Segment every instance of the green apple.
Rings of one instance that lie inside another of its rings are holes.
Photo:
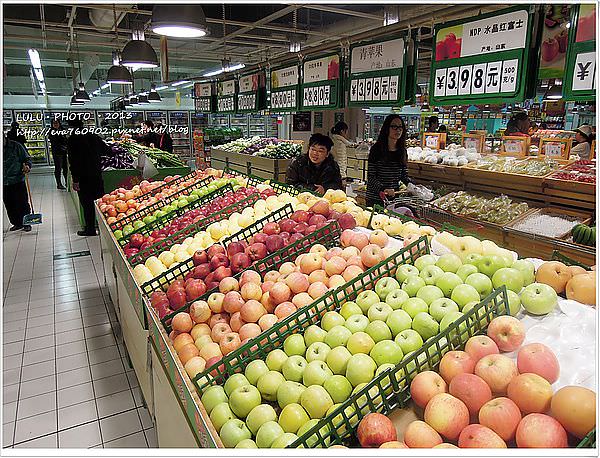
[[[353,333],[364,331],[369,323],[369,319],[365,316],[361,314],[353,315],[349,317],[344,325],[347,328]]]
[[[272,351],[267,355],[266,362],[267,367],[271,371],[280,371],[285,361],[287,360],[288,356],[282,349],[277,349]]]
[[[223,402],[214,407],[210,415],[210,419],[217,432],[218,433],[223,425],[228,421],[232,419],[236,418],[231,410],[228,402]]]
[[[392,375],[391,377],[389,376],[384,377],[381,382],[384,389],[384,394],[389,395],[393,391],[394,387],[392,384],[391,378],[398,380],[396,376]],[[385,363],[380,365],[376,371],[375,376],[378,377],[382,373],[390,369],[394,369],[396,365],[389,363]],[[385,388],[387,384],[389,388]]]
[[[420,289],[417,293],[416,297],[421,299],[426,302],[428,306],[435,300],[444,297],[444,294],[441,289],[436,286],[432,285],[426,285]]]
[[[142,221],[143,221],[144,225],[148,225],[154,222],[157,219],[153,216],[151,215],[147,215],[149,216],[144,217]]]
[[[268,421],[261,426],[256,435],[256,443],[259,448],[270,448],[273,442],[278,438],[284,434],[283,428],[275,421]]]
[[[432,255],[428,254],[430,255],[425,255],[421,256],[415,260],[414,265],[421,273],[426,266],[435,265],[436,261],[436,257]]]
[[[305,435],[314,427],[319,423],[319,419],[311,419],[298,429],[297,436],[302,437]],[[322,447],[316,432],[306,439],[306,443],[308,448]],[[326,434],[330,431],[327,423],[318,430],[321,438],[325,438]],[[325,441],[327,446],[330,442],[329,436]]]
[[[350,359],[352,355],[348,349],[344,346],[340,346],[332,349],[328,354],[326,360],[327,364],[331,370],[333,374],[344,375],[346,372],[347,364]]]
[[[231,419],[226,422],[221,428],[219,435],[223,444],[227,448],[234,448],[237,444],[246,439],[251,439],[251,432],[246,426],[244,422],[238,419]]]
[[[478,291],[472,286],[467,284],[461,284],[454,288],[451,295],[451,299],[462,309],[467,303],[474,301],[480,301],[480,295]]]
[[[347,301],[347,302],[343,304],[339,312],[346,321],[348,320],[350,316],[357,315],[362,315],[362,311],[360,307],[354,302],[352,301]]]
[[[388,317],[386,321],[387,326],[389,327],[394,337],[399,334],[403,330],[411,328],[412,318],[406,311],[400,309],[392,311]]]
[[[127,237],[128,236],[134,231],[134,226],[130,224],[126,224],[122,229],[123,236]]]
[[[267,364],[263,360],[257,359],[252,361],[247,365],[244,373],[249,383],[255,386],[258,380],[261,376],[269,371]]]
[[[421,298],[414,297],[409,299],[403,304],[402,308],[413,320],[417,313],[423,312],[427,312],[429,308],[427,303]]]
[[[333,375],[326,380],[323,386],[327,391],[335,403],[341,403],[347,400],[350,395],[352,391],[352,386],[348,380],[344,376],[340,375]]]
[[[360,353],[369,354],[370,350],[375,344],[374,340],[367,333],[363,332],[357,332],[352,335],[348,340],[346,344],[346,348],[350,351],[351,354],[355,354]]]
[[[322,329],[328,332],[335,326],[343,326],[345,322],[344,317],[338,313],[334,311],[329,311],[324,314],[321,321],[321,325]]]
[[[428,313],[424,312],[419,312],[414,318],[412,324],[412,328],[416,331],[426,340],[438,334],[439,330],[439,325],[437,321]]]
[[[332,398],[322,385],[311,385],[302,394],[300,403],[312,419],[318,419],[323,418],[329,408],[334,404]]]
[[[523,259],[519,259],[513,263],[511,267],[520,271],[522,275],[524,282],[524,286],[527,286],[535,281],[535,268],[534,264],[530,261]]]
[[[480,272],[486,275],[490,278],[492,278],[494,273],[501,268],[506,267],[505,259],[500,256],[496,255],[486,255],[476,260],[475,264],[479,271]]]
[[[324,342],[325,337],[328,332],[316,325],[310,325],[304,333],[304,337],[305,343],[308,346],[316,342]]]
[[[442,332],[450,325],[459,319],[463,316],[464,316],[464,313],[457,311],[453,311],[455,312],[450,312],[446,314],[440,323],[440,332]]]
[[[348,362],[346,373],[346,377],[351,384],[355,387],[362,383],[368,383],[374,378],[375,370],[377,369],[377,365],[373,359],[368,355],[360,353],[353,355]]]
[[[294,443],[299,437],[295,434],[287,432],[285,433],[279,437],[272,443],[271,448],[280,449],[286,448],[287,447]]]
[[[159,219],[165,216],[166,214],[167,213],[163,210],[158,210],[154,212],[153,216],[157,219]]]
[[[246,418],[246,424],[249,429],[252,433],[255,436],[261,426],[265,423],[269,421],[277,421],[277,414],[275,410],[271,405],[267,404],[260,404],[252,409]]]
[[[402,309],[401,308],[404,302],[409,299],[409,295],[402,289],[399,288],[389,293],[386,297],[385,302],[394,310]]]
[[[300,427],[310,420],[310,418],[302,406],[297,403],[292,403],[286,405],[282,410],[279,416],[279,420],[278,421],[283,430],[287,433],[296,433]]]
[[[470,264],[476,264],[478,260],[482,257],[482,255],[478,253],[470,253],[465,257],[465,261],[463,262]]]
[[[249,439],[244,439],[239,442],[238,443],[234,448],[239,449],[251,449],[258,448],[258,447],[254,441],[255,440]]]
[[[475,288],[479,294],[481,300],[488,296],[492,292],[493,288],[492,282],[489,277],[481,273],[473,273],[465,280],[465,284],[469,285]]]
[[[287,405],[294,403],[298,403],[302,394],[306,388],[305,386],[300,383],[292,381],[284,381],[279,387],[277,391],[277,401],[280,408],[283,408]]]
[[[332,349],[339,346],[344,346],[352,333],[348,328],[342,325],[338,325],[331,328],[327,335],[325,339],[325,343]]]
[[[134,230],[138,230],[145,226],[144,222],[139,220],[138,220],[133,223]]]
[[[277,391],[279,387],[282,383],[286,381],[284,377],[281,373],[274,371],[270,371],[267,373],[260,377],[257,384],[257,387],[261,394],[263,399],[270,402],[273,402],[277,400]],[[242,387],[241,389],[246,388]]]
[[[417,276],[409,276],[402,284],[402,289],[411,297],[415,297],[420,288],[426,286],[425,281],[421,277]]]
[[[457,286],[463,283],[463,281],[459,275],[451,272],[445,272],[437,279],[436,285],[442,292],[445,297],[450,297],[453,290]]]
[[[397,268],[395,276],[399,283],[402,284],[408,277],[413,276],[419,276],[419,269],[412,265],[404,264]]]
[[[384,301],[388,294],[392,291],[399,288],[401,286],[396,279],[391,277],[384,277],[377,281],[375,285],[375,291],[379,297],[381,301]]]
[[[556,307],[558,299],[557,295],[554,289],[546,284],[537,283],[533,283],[525,287],[520,296],[521,302],[526,311],[534,315],[543,315],[549,313]]]
[[[402,331],[396,336],[394,341],[399,345],[404,355],[406,355],[422,347],[423,344],[423,340],[420,334],[416,331],[412,329],[407,329]]]
[[[251,384],[246,377],[242,374],[238,373],[239,374],[234,374],[230,376],[227,380],[224,385],[225,393],[226,391],[227,396],[231,396],[231,393],[237,388],[243,386]]]
[[[309,362],[316,360],[325,361],[328,353],[331,349],[326,343],[320,342],[315,342],[307,348],[306,355],[306,361]]]
[[[380,299],[376,292],[371,290],[367,290],[358,294],[356,300],[356,304],[360,307],[363,314],[366,315],[370,307],[376,303],[380,302]]]
[[[383,302],[378,303],[373,305],[368,310],[367,314],[369,321],[374,321],[376,320],[385,321],[389,315],[393,310],[387,303]]]
[[[504,285],[509,290],[518,293],[523,289],[524,283],[524,279],[522,274],[519,270],[512,268],[501,268],[495,272],[492,278],[492,283],[494,288],[498,288]]]
[[[439,323],[448,312],[459,311],[459,307],[453,300],[446,298],[441,298],[434,301],[430,304],[429,310],[429,314]]]
[[[393,338],[392,337],[391,331],[385,322],[380,320],[377,320],[370,322],[365,331],[376,343],[380,341]]]
[[[297,355],[289,356],[282,366],[281,371],[286,380],[291,381],[298,382],[302,382],[302,375],[307,365],[307,360],[303,356]]]
[[[515,316],[517,315],[521,308],[521,301],[519,295],[513,291],[507,290],[509,310],[510,315]]]
[[[209,415],[214,407],[219,404],[223,402],[228,402],[228,398],[223,387],[221,386],[215,385],[206,389],[201,397],[201,401],[205,409]]]
[[[438,278],[445,272],[441,268],[435,265],[429,265],[420,270],[419,276],[424,279],[426,285],[435,285]]]
[[[325,361],[316,360],[307,364],[307,365],[303,373],[303,378],[302,383],[307,387],[314,385],[323,385],[327,379],[333,375],[332,371],[331,371]]]
[[[476,266],[472,264],[464,264],[457,270],[456,275],[458,275],[459,276],[463,283],[469,275],[479,272]]]
[[[385,364],[398,364],[403,358],[403,353],[400,346],[392,340],[384,340],[375,344],[375,345],[371,350],[369,354],[378,366]]]
[[[229,404],[234,414],[240,418],[245,418],[254,407],[261,404],[261,394],[257,388],[252,385],[245,385],[235,389],[229,398]]]
[[[459,256],[453,253],[448,253],[441,256],[436,262],[436,266],[440,267],[444,272],[451,272],[455,273],[460,267],[463,264]]]
[[[301,334],[294,334],[289,336],[285,339],[283,347],[284,351],[288,356],[297,355],[303,356],[306,351],[306,347],[305,343],[304,338]]]
[[[119,240],[124,237],[122,236],[124,235],[122,230],[115,230],[114,233],[114,237],[117,239],[115,240]]]

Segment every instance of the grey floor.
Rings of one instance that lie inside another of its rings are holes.
[[[137,379],[128,362],[113,307],[104,285],[98,237],[84,238],[75,235],[80,226],[68,192],[57,190],[53,175],[31,175],[35,211],[43,213],[43,224],[35,227],[31,232],[7,232],[10,225],[3,210],[3,385],[3,423],[2,448],[82,448],[157,447],[156,435],[150,415],[144,406]],[[59,259],[61,255],[90,251],[82,256]]]

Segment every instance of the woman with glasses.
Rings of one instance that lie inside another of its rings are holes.
[[[298,157],[288,166],[286,179],[286,183],[313,191],[315,191],[322,196],[327,189],[339,189],[343,190],[342,180],[339,166],[330,154],[331,149],[333,145],[333,141],[327,136],[318,133],[312,135],[309,140],[309,146],[307,154]]]
[[[384,193],[388,198],[393,198],[401,183],[408,184],[410,181],[408,175],[408,160],[406,146],[406,140],[407,134],[405,124],[402,118],[395,113],[386,117],[376,142],[371,148],[368,159],[367,196],[367,205],[372,206],[376,204],[384,205],[379,193]]]

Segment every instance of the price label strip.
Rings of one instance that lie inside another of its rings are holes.
[[[303,87],[303,105],[306,107],[327,106],[330,105],[331,87],[330,85],[322,85],[324,86],[319,86]]]
[[[296,89],[291,89],[289,90],[279,91],[271,93],[271,109],[293,109],[297,107]]]
[[[257,101],[256,93],[250,94],[238,94],[238,111],[246,111],[255,110],[257,105],[256,103]]]
[[[518,77],[518,59],[509,59],[509,60],[462,66],[437,69],[435,75],[435,82],[434,95],[437,97],[448,97],[462,95],[515,93]]]
[[[234,97],[226,97],[224,98],[219,98],[217,102],[218,113],[219,112],[233,112],[235,109]]]
[[[386,76],[384,77],[352,79],[350,87],[350,102],[356,102],[363,101],[367,102],[374,101],[387,101],[394,102],[398,100],[398,90],[399,76]]]

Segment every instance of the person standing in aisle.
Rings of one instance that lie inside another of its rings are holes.
[[[428,126],[427,132],[438,132],[440,126],[438,117],[434,115],[433,115],[428,118]]]
[[[95,221],[94,200],[102,196],[104,192],[104,187],[100,162],[100,155],[109,148],[99,136],[91,133],[81,134],[79,130],[83,128],[83,122],[78,119],[69,122],[69,126],[75,129],[67,141],[67,149],[70,169],[73,181],[73,188],[78,194],[80,203],[82,207],[85,224],[85,229],[76,233],[81,236],[96,236]]]
[[[529,129],[531,125],[530,119],[526,112],[517,112],[512,115],[507,124],[507,127],[504,135],[509,136],[520,136],[524,137],[529,136]]]
[[[64,176],[65,184],[67,183],[68,166],[67,161],[67,140],[65,135],[61,132],[63,129],[61,123],[57,118],[52,121],[52,127],[48,137],[50,141],[52,154],[54,165],[54,173],[57,186],[57,189],[63,190],[67,189],[62,185],[61,174]]]
[[[150,120],[144,120],[141,125],[142,135],[135,138],[138,142],[146,146],[158,148],[160,140],[160,136],[154,131],[154,123]]]
[[[7,136],[8,139],[19,143],[24,147],[26,147],[27,140],[24,134],[23,133],[19,133],[19,124],[16,120],[11,123],[11,129],[8,131]]]
[[[171,137],[168,132],[167,128],[163,127],[162,123],[158,122],[157,126],[159,141],[158,145],[154,145],[158,148],[169,153],[173,153],[173,142]],[[164,129],[164,132],[160,132]]]
[[[331,153],[338,165],[340,170],[343,185],[345,190],[347,179],[347,146],[352,143],[347,139],[349,127],[344,121],[340,121],[335,124],[331,130],[331,137],[333,141],[333,147]]]
[[[288,166],[286,178],[286,183],[294,186],[308,189],[316,192],[322,196],[327,189],[338,189],[343,190],[342,179],[338,165],[332,157],[330,152],[334,142],[328,136],[317,133],[310,136],[308,152],[298,157]]]
[[[27,188],[25,182],[25,174],[30,172],[32,165],[31,159],[26,149],[21,143],[8,139],[7,135],[3,135],[3,199],[9,220],[12,225],[9,230],[14,231],[22,229],[26,232],[31,231],[31,225],[23,225],[23,217],[32,212],[29,204]]]
[[[570,153],[573,155],[578,155],[581,160],[589,160],[591,152],[591,144],[595,137],[593,133],[592,126],[584,124],[575,129],[575,141],[578,143],[572,148]]]
[[[398,114],[391,114],[386,117],[381,129],[377,140],[369,152],[368,161],[367,192],[366,191],[367,207],[377,204],[384,205],[379,193],[383,192],[388,197],[392,199],[395,195],[395,191],[399,190],[400,182],[407,184],[411,181],[408,176],[408,159],[406,145],[407,131],[403,120]]]

